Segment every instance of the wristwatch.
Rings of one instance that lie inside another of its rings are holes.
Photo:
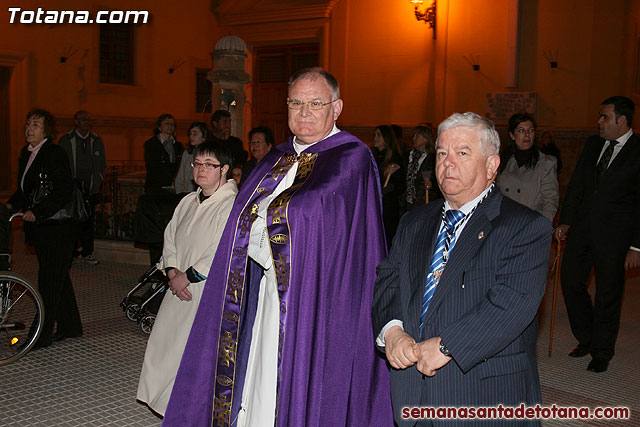
[[[442,341],[441,341],[439,345],[439,349],[441,353],[447,357],[451,357],[451,353],[448,348],[444,345]]]

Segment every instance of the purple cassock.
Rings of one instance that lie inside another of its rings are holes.
[[[237,197],[214,259],[163,422],[164,426],[228,426],[234,424],[240,407],[262,270],[247,254],[249,235],[258,203],[272,192],[295,162],[299,163],[293,185],[275,198],[268,208],[267,222],[280,302],[276,426],[393,426],[388,373],[384,359],[375,351],[371,317],[371,306],[377,265],[386,254],[381,212],[381,193],[377,170],[369,149],[353,135],[343,131],[313,145],[297,156],[291,139],[274,148],[256,167],[246,181]]]

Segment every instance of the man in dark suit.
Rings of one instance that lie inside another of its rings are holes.
[[[241,139],[231,135],[231,113],[226,110],[217,110],[212,114],[211,119],[212,133],[211,140],[226,147],[231,153],[234,159],[235,165],[243,164],[247,161],[248,153],[247,151],[243,149],[243,143]]]
[[[493,185],[499,165],[499,139],[492,122],[473,113],[453,114],[439,125],[436,149],[436,176],[444,198],[410,211],[402,219],[388,258],[379,265],[372,314],[376,343],[391,365],[391,385],[395,419],[399,425],[415,425],[417,419],[404,419],[403,407],[517,406],[522,403],[533,405],[541,401],[535,349],[537,330],[536,313],[545,289],[548,254],[552,231],[547,219],[502,195]],[[438,424],[437,419],[420,422]]]
[[[597,372],[606,371],[613,355],[620,319],[620,313],[626,269],[640,266],[640,141],[631,129],[635,105],[628,97],[615,96],[602,101],[598,122],[600,135],[589,137],[570,181],[555,237],[562,240],[568,238],[561,271],[562,286],[572,331],[579,344],[568,354],[572,357],[581,357],[591,353],[592,359],[586,370]],[[592,267],[595,271],[595,302],[591,301],[587,288],[587,283]]]
[[[84,195],[90,206],[89,213],[89,219],[81,224],[79,247],[77,241],[74,250],[74,258],[87,264],[95,265],[100,262],[93,256],[94,246],[94,234],[95,208],[99,201],[100,187],[105,177],[106,163],[106,156],[103,141],[99,136],[90,130],[92,120],[88,112],[84,110],[79,110],[74,115],[75,128],[61,137],[58,143],[66,152],[74,179],[81,185]]]

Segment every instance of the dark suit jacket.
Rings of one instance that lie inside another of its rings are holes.
[[[92,153],[92,170],[90,182],[83,183],[83,189],[90,195],[97,194],[100,190],[100,186],[104,180],[106,167],[106,158],[104,146],[102,139],[93,132],[88,132],[90,152]],[[69,164],[74,178],[77,178],[76,168],[77,164],[76,160],[77,138],[76,129],[70,131],[59,139],[58,143],[66,152],[69,160]]]
[[[571,239],[580,234],[580,238],[588,239],[595,244],[608,246],[607,250],[626,253],[630,246],[640,247],[640,138],[633,134],[612,162],[598,184],[596,177],[596,165],[605,142],[600,136],[593,136],[588,139],[571,179],[567,191],[560,218],[560,224],[572,225]]]
[[[388,258],[379,265],[372,314],[375,337],[391,319],[403,320],[405,331],[417,341],[440,336],[454,358],[432,377],[424,377],[414,366],[403,370],[391,370],[392,398],[396,420],[401,425],[408,422],[399,418],[403,406],[461,406],[534,404],[541,401],[535,351],[537,330],[536,313],[545,289],[548,257],[552,229],[547,219],[504,196],[495,188],[471,217],[458,238],[429,307],[422,336],[419,336],[419,319],[428,266],[435,244],[444,200],[439,200],[407,213],[402,219]]]
[[[181,159],[183,148],[181,144],[176,140],[173,146],[175,153],[175,162],[171,163],[169,155],[160,141],[157,135],[144,142],[144,154],[147,173],[145,183],[145,190],[147,194],[161,194],[167,192],[161,187],[167,187],[173,185]]]
[[[227,148],[232,156],[234,160],[234,165],[242,164],[246,162],[248,157],[248,152],[243,149],[243,144],[242,140],[236,137],[232,136],[225,140],[219,138],[213,133],[210,140]]]
[[[17,186],[16,190],[8,201],[14,210],[31,210],[35,216],[37,220],[48,218],[59,210],[70,200],[73,189],[73,181],[67,157],[63,149],[51,141],[47,141],[41,148],[27,172],[24,181],[24,191],[21,186],[22,176],[31,153],[25,144],[19,156],[19,169]],[[39,175],[43,171],[53,184],[53,192],[34,207],[30,205],[30,196],[35,187],[40,183]],[[27,240],[31,244],[37,244],[37,239],[45,234],[46,229],[53,228],[55,224],[24,223],[24,228]]]

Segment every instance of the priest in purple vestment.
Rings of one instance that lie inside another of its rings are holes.
[[[377,265],[386,254],[381,212],[381,192],[375,162],[368,148],[354,136],[337,128],[335,124],[343,108],[336,79],[320,67],[301,71],[290,79],[288,97],[289,126],[294,136],[272,150],[255,168],[238,195],[212,265],[162,425],[171,426],[393,426],[388,373],[384,359],[376,354],[371,323],[371,306]]]

